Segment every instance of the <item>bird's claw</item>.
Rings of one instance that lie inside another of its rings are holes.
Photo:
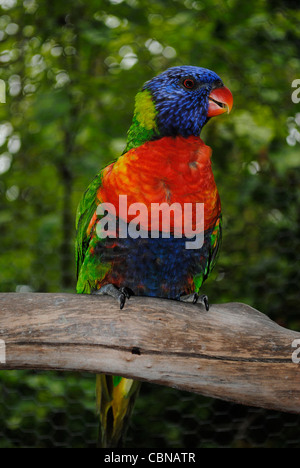
[[[204,305],[207,312],[208,310],[209,312],[209,303],[208,296],[206,295],[201,295],[200,297],[197,293],[193,293],[188,295],[182,296],[180,297],[180,301],[187,302],[192,302],[193,304],[200,303]]]
[[[93,294],[100,295],[108,295],[114,298],[118,301],[120,306],[121,311],[124,307],[127,298],[129,301],[129,298],[133,295],[133,291],[126,287],[117,288],[115,285],[111,284],[106,284],[96,291],[93,291]]]
[[[204,304],[206,311],[209,311],[210,306],[209,303],[208,296],[206,295],[202,295],[200,298],[200,302]]]
[[[120,287],[120,292],[124,294],[125,295],[127,299],[131,299],[130,298],[133,294],[132,290],[126,287],[122,287],[121,289]]]
[[[122,292],[119,297],[120,310],[122,310],[125,304],[126,300],[126,295]]]

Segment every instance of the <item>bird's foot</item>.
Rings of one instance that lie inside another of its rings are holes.
[[[107,284],[103,286],[98,290],[92,292],[94,293],[91,294],[100,295],[108,295],[114,298],[119,302],[120,308],[122,310],[124,306],[127,298],[128,300],[133,294],[133,293],[129,288],[125,287],[123,287],[119,288],[112,284]]]
[[[180,297],[180,301],[185,302],[192,302],[193,304],[200,303],[204,305],[207,312],[208,310],[209,312],[209,303],[208,296],[206,295],[199,295],[196,293],[191,293],[193,294],[185,295]]]

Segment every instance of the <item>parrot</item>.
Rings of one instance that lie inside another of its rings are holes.
[[[232,93],[215,72],[206,68],[189,65],[182,65],[169,68],[146,82],[136,94],[132,122],[129,127],[125,149],[115,160],[99,171],[86,190],[79,204],[76,219],[77,294],[109,295],[114,298],[121,310],[131,296],[147,296],[203,304],[209,310],[209,300],[205,294],[200,294],[200,289],[216,264],[222,237],[222,215],[220,198],[212,170],[212,151],[200,137],[202,129],[211,118],[231,111],[233,104]],[[99,374],[96,378],[96,401],[100,420],[99,447],[121,447],[141,384],[137,381],[124,377]],[[165,227],[161,218],[157,218],[156,230],[150,230],[149,211],[154,204],[160,206],[164,204],[174,207],[173,217]],[[199,223],[194,210],[190,218],[190,226],[187,235],[182,226],[183,215],[179,208],[187,206],[194,208],[198,203],[203,205],[203,217]],[[196,248],[187,248],[186,241],[202,230],[202,244]],[[148,211],[140,210],[140,215],[135,218],[137,211],[127,209],[126,216],[120,198],[123,204],[126,196],[126,207],[143,205]],[[129,236],[129,226],[137,224],[135,235]],[[124,226],[128,228],[128,233],[124,236]]]

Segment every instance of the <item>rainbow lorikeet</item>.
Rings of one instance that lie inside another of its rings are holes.
[[[76,245],[78,278],[77,293],[107,294],[117,298],[122,309],[129,295],[150,296],[195,302],[201,301],[208,310],[208,297],[199,294],[200,288],[214,266],[221,239],[221,204],[211,167],[211,150],[200,138],[201,130],[210,118],[231,110],[233,99],[231,93],[217,74],[208,69],[191,66],[177,66],[169,69],[145,83],[136,96],[133,120],[128,133],[127,145],[122,155],[112,163],[99,172],[86,191],[79,206],[77,216],[77,240]],[[97,377],[97,398],[101,422],[100,445],[113,447],[119,444],[140,386],[138,382],[121,377],[101,375]],[[124,235],[124,227],[134,222],[133,213],[127,212],[125,219],[119,201],[126,195],[127,208],[138,202],[150,210],[152,205],[166,203],[180,208],[189,205],[204,204],[204,221],[198,226],[195,216],[190,218],[191,223],[189,236],[183,231],[181,215],[171,219],[166,229],[161,218],[156,226],[157,232],[153,235],[148,215],[138,217],[140,236]],[[191,233],[196,233],[202,229],[202,243],[200,248],[186,248],[187,238],[191,239]],[[101,222],[110,210],[108,206],[113,206],[116,223],[113,229],[107,219],[106,232]],[[106,208],[99,212],[98,208],[103,204]]]

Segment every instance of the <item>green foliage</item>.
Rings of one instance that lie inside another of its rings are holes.
[[[7,84],[7,103],[0,106],[0,291],[73,292],[76,284],[74,247],[76,207],[84,191],[99,169],[123,152],[134,107],[134,96],[144,82],[169,66],[188,64],[211,68],[219,74],[234,94],[234,108],[231,115],[212,119],[202,134],[204,141],[213,148],[213,165],[222,201],[224,217],[224,238],[217,267],[204,289],[212,302],[244,301],[266,313],[283,325],[299,329],[299,204],[300,192],[299,141],[291,139],[292,120],[299,111],[299,105],[291,101],[291,82],[300,76],[300,10],[296,1],[180,0],[64,0],[0,0],[0,76]],[[55,444],[78,446],[92,439],[95,429],[91,393],[93,376],[54,378],[54,374],[37,375],[25,372],[1,372],[3,416],[0,423],[1,446],[51,446]],[[165,389],[155,390],[155,401],[150,391],[142,392],[134,422],[136,439],[133,445],[181,446],[185,444],[180,427],[159,422],[172,392]],[[192,413],[199,419],[209,418],[209,408],[201,405],[196,397],[178,402],[177,411],[185,415]],[[56,420],[65,422],[75,437],[66,439],[62,434],[48,438],[49,425],[57,426]],[[163,440],[149,428],[145,414],[150,406],[158,417],[151,427],[165,434]],[[74,414],[75,408],[82,419],[79,424]],[[199,437],[194,439],[195,446],[200,444]]]

